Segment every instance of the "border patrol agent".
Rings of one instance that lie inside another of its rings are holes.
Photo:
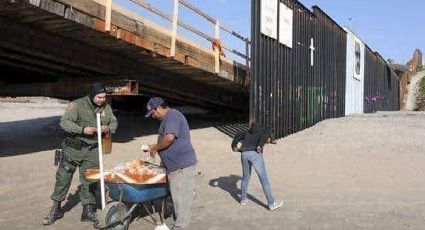
[[[62,145],[62,154],[59,166],[56,173],[56,182],[52,196],[53,204],[49,214],[44,218],[42,224],[47,225],[53,224],[56,220],[63,217],[63,211],[61,208],[61,203],[65,198],[70,186],[74,172],[79,168],[79,176],[81,185],[79,195],[83,208],[81,219],[82,222],[96,222],[95,208],[96,200],[94,194],[97,183],[86,180],[84,176],[84,171],[89,168],[99,168],[96,120],[96,113],[101,113],[101,127],[102,133],[113,133],[116,131],[118,124],[110,106],[106,102],[106,89],[102,84],[97,83],[92,85],[88,96],[76,100],[70,103],[66,109],[60,123],[61,128],[65,131],[65,138]]]

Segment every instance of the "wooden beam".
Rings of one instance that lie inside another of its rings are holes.
[[[42,8],[47,11],[51,13],[59,15],[63,15],[64,14],[65,6],[62,4],[54,1],[48,0],[42,0],[39,5],[40,8]]]
[[[0,59],[10,59],[14,61],[19,63],[42,68],[60,73],[64,73],[72,75],[81,76],[86,76],[86,77],[90,76],[90,72],[79,69],[79,67],[68,66],[61,63],[58,63],[54,60],[45,60],[42,58],[35,56],[26,54],[22,54],[18,52],[14,52],[5,48],[0,48]]]
[[[111,20],[112,4],[112,0],[105,0],[105,31],[110,31],[111,27]]]
[[[170,56],[173,57],[175,56],[176,46],[177,29],[178,19],[179,4],[179,0],[174,0],[173,11],[172,31],[171,39],[171,43]]]
[[[13,60],[3,59],[5,58],[1,59],[0,60],[0,64],[7,65],[5,66],[10,66],[15,68],[38,73],[42,74],[47,75],[58,77],[67,77],[67,75],[62,74],[64,73],[57,72],[41,67],[35,67],[31,65],[26,64],[17,62]],[[14,76],[14,78],[19,78],[16,76]],[[3,79],[6,80],[8,79]]]

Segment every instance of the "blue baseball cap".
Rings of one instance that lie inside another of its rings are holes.
[[[154,97],[149,100],[146,105],[147,112],[145,116],[146,117],[150,117],[153,113],[156,108],[164,103],[164,100],[162,98],[158,97]]]

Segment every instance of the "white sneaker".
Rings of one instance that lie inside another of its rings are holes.
[[[271,205],[269,206],[269,210],[272,211],[277,209],[283,206],[283,201],[276,201]]]
[[[155,229],[156,230],[170,230],[165,223],[164,224],[156,226]]]
[[[242,200],[240,201],[240,205],[243,206],[247,204],[247,199]]]

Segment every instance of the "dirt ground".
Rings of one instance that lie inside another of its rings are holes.
[[[243,126],[237,123],[222,124],[210,119],[190,118],[192,140],[199,160],[197,169],[200,173],[196,182],[196,199],[194,204],[191,229],[198,230],[243,229],[335,229],[339,230],[360,229],[398,230],[403,229],[425,229],[425,153],[424,149],[425,131],[425,113],[379,113],[371,115],[365,115],[326,120],[309,129],[279,140],[276,145],[267,145],[264,154],[273,193],[276,199],[283,199],[284,207],[274,212],[268,211],[265,207],[266,201],[257,177],[253,175],[249,186],[250,202],[245,206],[240,206],[238,202],[241,174],[240,155],[230,151],[230,135]],[[62,133],[57,124],[64,108],[64,104],[49,102],[37,103],[0,103],[0,229],[91,229],[92,225],[79,222],[82,207],[77,196],[78,176],[75,176],[65,207],[66,215],[52,226],[41,226],[41,220],[48,213],[51,203],[49,198],[54,184],[53,150],[59,146]],[[111,167],[122,161],[143,157],[139,150],[141,144],[154,141],[159,123],[139,116],[119,115],[120,128],[114,138],[113,154],[105,156],[105,167]],[[130,229],[154,229],[154,225],[141,218],[130,225]]]

